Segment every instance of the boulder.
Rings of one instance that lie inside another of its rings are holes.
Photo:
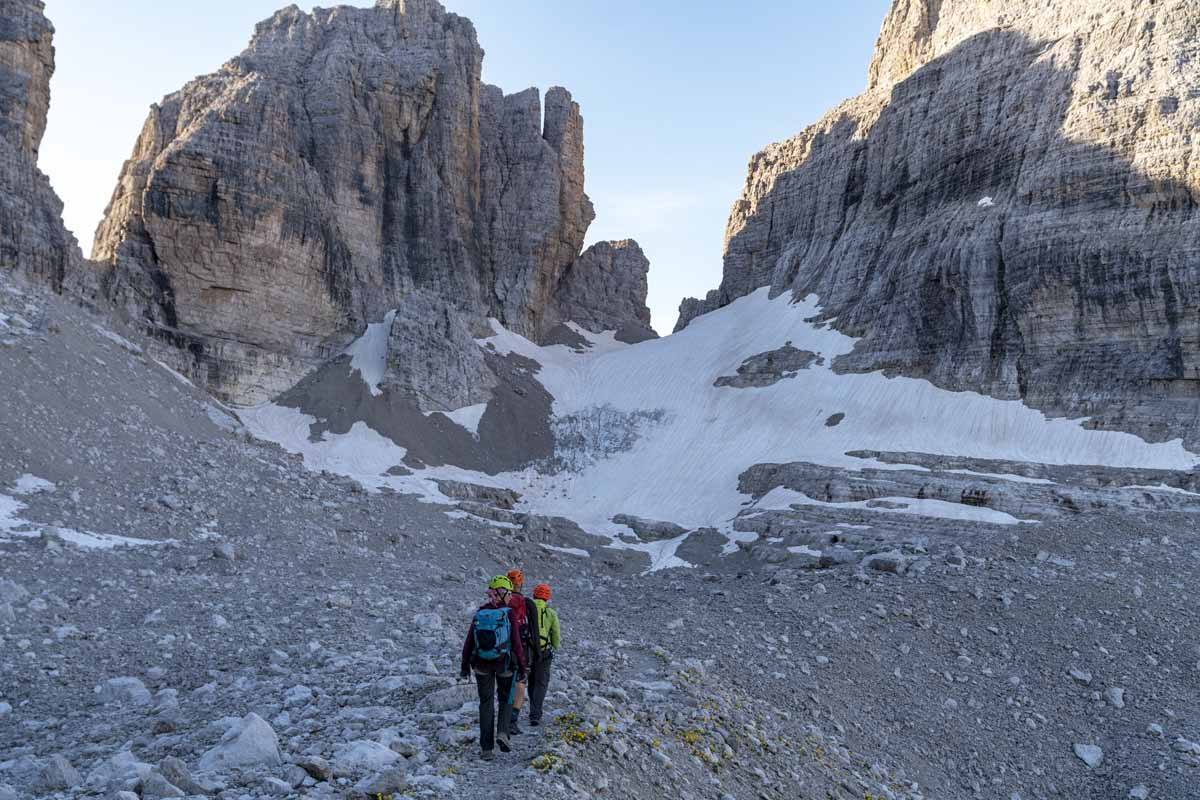
[[[151,765],[140,761],[129,751],[124,751],[96,765],[86,776],[85,785],[93,793],[114,792],[135,789],[141,781],[148,777],[153,769]]]
[[[332,760],[332,772],[335,776],[351,778],[366,774],[386,771],[401,758],[397,753],[381,744],[371,741],[361,740],[346,744],[336,751]]]
[[[95,687],[94,693],[101,704],[114,704],[138,706],[150,705],[153,701],[152,695],[141,680],[133,677],[120,677],[111,679]]]
[[[441,713],[456,710],[477,697],[476,689],[469,683],[459,683],[452,686],[432,692],[424,697],[417,703],[416,710],[421,713]]]
[[[399,769],[385,771],[364,779],[355,785],[350,795],[351,800],[373,800],[381,796],[389,796],[403,791],[408,784],[405,772]]]
[[[169,798],[178,798],[187,796],[186,792],[173,784],[162,774],[156,771],[146,777],[141,783],[141,800],[165,800]]]
[[[180,759],[173,757],[166,757],[159,763],[158,771],[168,782],[182,790],[187,795],[202,795],[208,793],[205,787],[195,781],[185,763]]]
[[[54,755],[44,761],[35,784],[39,791],[47,793],[69,790],[79,785],[82,781],[81,776],[65,757],[58,755]]]
[[[1091,744],[1080,744],[1078,743],[1073,746],[1074,754],[1091,769],[1096,769],[1103,763],[1104,757],[1104,753],[1101,747]]]
[[[229,729],[219,744],[205,753],[200,760],[198,767],[201,772],[219,772],[238,767],[275,766],[281,763],[278,738],[275,732],[268,723],[256,714],[250,713]]]
[[[0,579],[0,605],[18,605],[29,597],[29,592],[20,584],[8,579]]]

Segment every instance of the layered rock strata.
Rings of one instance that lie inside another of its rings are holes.
[[[0,0],[0,270],[17,272],[49,285],[56,291],[62,291],[65,284],[79,276],[82,257],[75,239],[63,226],[61,202],[37,166],[39,150],[46,127],[50,98],[50,80],[55,68],[52,26],[45,16],[43,3],[37,0]]]
[[[646,317],[643,264],[627,257],[616,264],[632,273],[592,278],[615,262],[596,251],[579,257],[594,211],[584,189],[582,117],[569,92],[560,88],[509,95],[480,81],[483,54],[470,21],[445,11],[436,0],[380,0],[374,8],[284,9],[259,26],[248,49],[214,74],[197,79],[153,108],[98,232],[95,251],[107,293],[134,319],[145,320],[151,333],[176,349],[178,365],[224,398],[246,403],[274,396],[338,353],[369,324],[406,305],[448,304],[455,329],[479,330],[489,317],[537,341],[582,308],[587,328],[619,329]],[[607,301],[614,294],[631,308]]]
[[[791,140],[772,145],[752,158],[747,184],[728,221],[723,284],[705,299],[684,301],[679,324],[762,286],[821,296],[826,318],[861,342],[837,367],[849,371],[886,370],[1028,403],[1055,415],[1089,416],[1093,426],[1127,428],[1157,441],[1180,437],[1200,447],[1200,230],[1197,191],[1200,62],[1193,57],[1200,26],[1194,3],[1182,0],[1148,3],[1140,0],[980,3],[969,0],[896,0],[879,39],[867,90]]]

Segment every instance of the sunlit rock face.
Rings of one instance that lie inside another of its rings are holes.
[[[1049,413],[1093,417],[1093,426],[1128,428],[1154,439],[1183,438],[1200,445],[1200,227],[1196,211],[1200,62],[1193,58],[1200,17],[1191,1],[1146,3],[1141,0],[982,3],[971,0],[897,0],[884,26],[870,70],[869,89],[791,140],[771,145],[752,159],[743,195],[734,206],[728,226],[723,283],[707,299],[684,302],[679,325],[762,286],[821,296],[825,318],[862,341],[836,365],[848,371],[885,370],[1024,401]]]
[[[50,98],[50,82],[54,69],[53,27],[44,15],[44,5],[37,0],[0,0],[0,270],[18,272],[60,291],[79,276],[82,257],[75,239],[63,226],[61,202],[37,166],[38,153],[46,127]]]
[[[594,210],[584,190],[583,117],[568,91],[558,88],[507,94],[480,81],[483,53],[470,20],[446,12],[436,0],[381,0],[374,8],[284,9],[259,26],[247,50],[213,74],[197,79],[153,108],[99,228],[95,250],[107,294],[165,344],[171,362],[227,400],[250,402],[276,396],[396,308],[442,303],[460,319],[450,329],[484,329],[489,316],[535,341],[559,322],[560,283],[577,262]],[[639,318],[646,305],[644,288],[631,307],[616,310],[600,322],[613,330]]]

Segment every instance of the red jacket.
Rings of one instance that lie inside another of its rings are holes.
[[[463,646],[460,672],[466,674],[472,667],[479,672],[500,673],[509,671],[512,667],[502,659],[488,660],[479,659],[474,657],[475,641],[475,624],[473,619]],[[512,653],[516,660],[520,672],[527,672],[527,664],[525,652],[519,633],[520,629],[516,610],[509,605],[510,640]],[[501,608],[502,606],[491,604],[481,605],[480,610]],[[521,604],[521,615],[525,614],[523,598]]]

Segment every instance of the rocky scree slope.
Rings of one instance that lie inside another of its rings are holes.
[[[781,800],[802,791],[841,798],[922,796],[900,772],[850,748],[829,719],[796,716],[735,681],[677,620],[694,605],[695,596],[663,581],[650,590],[664,595],[647,625],[639,571],[645,556],[613,551],[588,560],[545,549],[532,533],[448,518],[442,508],[389,492],[369,493],[344,478],[309,472],[293,457],[249,439],[207,395],[153,361],[144,340],[28,283],[0,276],[0,314],[26,320],[0,336],[0,371],[19,387],[0,408],[0,797],[4,800],[87,798],[363,798],[370,789],[395,796],[468,798],[578,797],[584,792],[636,798],[758,796]],[[543,730],[516,740],[514,753],[490,765],[478,762],[472,685],[456,685],[460,639],[487,577],[516,564],[552,583],[569,625]],[[123,535],[129,544],[108,548],[101,539],[68,536],[69,529]],[[704,601],[717,608],[723,601],[714,583]]]
[[[54,70],[53,28],[45,16],[41,0],[0,0],[0,271],[17,271],[44,282],[58,292],[67,284],[87,278],[81,271],[82,256],[75,239],[64,227],[61,216],[62,204],[37,166],[38,151],[45,131],[50,99],[50,80]]]
[[[1140,797],[1191,800],[1200,770],[1200,666],[1194,597],[1200,550],[1194,514],[1108,508],[1016,528],[943,520],[938,530],[906,527],[868,510],[805,509],[749,547],[722,557],[720,539],[684,553],[698,568],[641,575],[646,555],[602,547],[603,539],[546,538],[534,524],[495,526],[387,491],[373,493],[249,438],[205,394],[154,363],[139,335],[114,328],[36,286],[0,276],[0,313],[27,321],[0,335],[0,371],[19,387],[0,406],[0,493],[24,504],[18,526],[0,530],[0,799],[350,798],[373,786],[407,797],[490,798],[791,798]],[[477,761],[471,686],[455,686],[459,640],[485,579],[514,564],[553,584],[566,638],[548,708],[550,724],[490,765]],[[67,527],[141,539],[140,545],[95,550],[63,536]],[[544,547],[565,544],[593,549],[589,558]],[[814,564],[815,546],[831,557]]]
[[[824,318],[862,341],[836,365],[846,371],[885,370],[1024,402],[1052,414],[1093,417],[1091,424],[1135,431],[1154,440],[1200,441],[1200,227],[1196,199],[1197,59],[1199,17],[1194,2],[1142,0],[982,3],[965,0],[897,0],[884,25],[871,68],[869,89],[794,138],[768,147],[752,159],[744,192],[729,217],[723,283],[704,300],[685,300],[678,325],[762,286],[820,296]]]
[[[259,26],[248,48],[214,74],[199,78],[153,107],[99,229],[94,253],[107,295],[169,348],[161,354],[222,398],[250,404],[277,396],[389,313],[421,323],[449,316],[449,325],[478,333],[490,316],[534,340],[546,340],[570,319],[596,330],[618,330],[635,339],[653,335],[645,302],[646,260],[634,242],[602,244],[580,255],[595,210],[584,191],[583,120],[568,91],[553,87],[542,100],[536,88],[509,95],[480,81],[483,53],[470,20],[446,12],[436,0],[380,0],[374,8],[284,9]],[[435,331],[410,342],[409,367],[420,370],[445,337]],[[468,370],[451,382],[486,391],[486,380]],[[421,404],[440,410],[458,407],[436,390]]]

